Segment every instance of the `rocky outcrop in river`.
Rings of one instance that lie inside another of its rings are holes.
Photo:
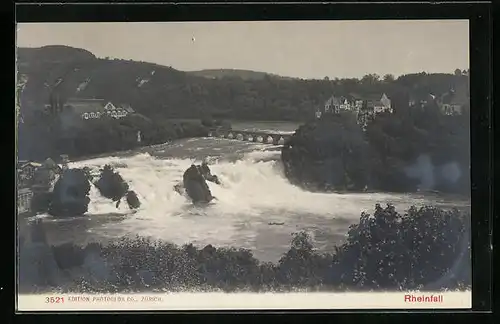
[[[363,136],[363,131],[350,116],[339,115],[327,120],[321,120],[301,126],[296,131],[282,148],[281,156],[286,176],[292,183],[313,191],[346,190],[363,190],[370,185],[369,147]]]
[[[185,192],[192,200],[193,204],[206,203],[211,202],[214,198],[212,195],[205,178],[200,168],[193,164],[187,169],[183,175],[183,185]]]
[[[129,189],[128,184],[124,180],[119,173],[115,172],[111,166],[105,165],[101,170],[100,177],[94,184],[99,191],[102,196],[112,200],[116,202],[126,195]]]
[[[67,169],[62,174],[55,184],[51,196],[49,211],[50,215],[58,217],[65,217],[80,216],[84,214],[88,211],[88,206],[90,202],[90,198],[88,197],[91,187],[88,174],[83,169]]]
[[[141,204],[137,195],[133,190],[129,190],[129,186],[119,173],[114,170],[110,165],[105,165],[101,170],[100,177],[94,184],[99,191],[102,196],[112,200],[114,202],[116,202],[116,207],[118,208],[120,204],[122,198],[125,197],[128,205],[130,209],[134,209],[139,208]]]

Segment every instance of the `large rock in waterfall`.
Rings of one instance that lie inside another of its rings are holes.
[[[362,129],[357,124],[354,115],[342,114],[336,115],[300,126],[282,148],[281,156],[286,177],[294,184],[313,191],[330,191],[362,190],[370,186],[370,148],[364,138]]]
[[[214,198],[212,195],[204,176],[201,172],[200,168],[195,165],[191,165],[185,172],[183,175],[183,185],[185,192],[189,197],[192,200],[193,204],[205,204],[211,202]]]
[[[100,177],[94,184],[99,191],[102,196],[112,200],[113,201],[118,202],[127,194],[129,190],[129,186],[124,180],[119,173],[114,171],[112,167],[106,164],[101,170]]]
[[[83,169],[68,169],[64,171],[55,184],[51,196],[51,200],[49,210],[49,214],[58,217],[69,217],[82,215],[88,211],[88,206],[90,202],[89,194],[91,186],[89,180],[88,175]]]
[[[140,207],[141,205],[141,203],[135,191],[131,190],[132,191],[128,191],[126,195],[126,200],[128,205],[130,209],[136,209]]]

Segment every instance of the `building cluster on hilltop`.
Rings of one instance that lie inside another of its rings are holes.
[[[470,104],[470,100],[468,84],[462,84],[457,87],[453,88],[439,96],[429,93],[422,96],[411,95],[409,101],[408,105],[410,109],[422,109],[431,106],[437,107],[442,114],[447,115],[458,115],[463,114],[465,110]]]
[[[349,112],[355,114],[359,125],[364,128],[371,119],[375,118],[377,114],[384,113],[393,113],[394,111],[390,98],[384,93],[374,95],[362,96],[352,93],[346,96],[338,96],[332,95],[325,103],[322,109],[316,109],[316,118],[320,118],[326,114],[339,114],[345,112]],[[429,93],[422,96],[410,95],[408,103],[409,110],[422,109],[426,107],[435,107],[444,115],[458,115],[463,114],[465,110],[469,105],[469,92],[466,84],[453,88],[439,96]]]
[[[352,93],[347,96],[332,96],[325,102],[323,111],[317,109],[316,117],[319,118],[326,114],[339,114],[345,112],[350,112],[356,115],[358,123],[364,127],[370,119],[374,117],[376,114],[385,112],[392,113],[393,109],[389,97],[384,93],[377,95],[373,95],[362,97],[356,94]]]

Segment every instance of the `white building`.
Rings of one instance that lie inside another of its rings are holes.
[[[111,102],[107,102],[101,99],[69,99],[64,106],[64,112],[78,115],[84,120],[94,119],[98,119],[104,116],[108,116],[117,119],[125,117],[130,114],[135,112],[129,105],[116,105]]]
[[[23,214],[28,213],[31,211],[31,203],[33,196],[33,192],[28,188],[20,188],[22,189],[18,189],[17,198],[17,210],[19,215]]]

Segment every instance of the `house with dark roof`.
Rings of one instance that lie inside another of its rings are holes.
[[[36,170],[42,165],[40,164],[35,162],[25,161],[19,161],[18,160],[16,170],[17,168],[17,186],[20,188],[25,188],[31,186]]]
[[[377,114],[384,112],[392,113],[393,111],[391,104],[391,101],[385,93],[381,94],[374,94],[364,97],[361,107],[357,113],[357,120],[359,125],[364,129],[365,129],[369,121],[373,120]]]
[[[107,102],[101,99],[68,99],[65,103],[63,107],[63,112],[67,114],[71,114],[79,117],[84,120],[95,119],[101,118],[102,115],[104,115]]]
[[[442,113],[446,115],[458,115],[462,113],[462,107],[463,105],[457,97],[457,96],[454,90],[453,89],[443,94],[439,99],[439,107]]]
[[[324,112],[327,113],[333,113],[337,114],[341,112],[342,111],[348,111],[352,110],[352,107],[350,102],[347,97],[340,96],[338,97],[334,95],[332,95],[325,103],[324,108]]]
[[[34,194],[31,188],[33,183],[35,174],[37,170],[41,165],[41,164],[33,162],[21,160],[17,162],[16,171],[17,169],[17,211],[19,215],[29,214],[31,211],[31,202]]]
[[[366,97],[365,98],[365,104],[363,108],[364,111],[375,113],[373,114],[384,112],[388,112],[392,113],[393,111],[392,110],[391,101],[385,93],[381,94],[373,94]]]
[[[111,102],[100,99],[89,99],[71,98],[73,99],[68,99],[64,105],[63,110],[66,114],[71,114],[75,116],[79,116],[82,120],[98,119],[104,116],[108,116],[117,119],[122,118],[134,112],[130,105],[126,104],[115,105]]]
[[[358,112],[363,108],[364,100],[364,98],[358,94],[356,93],[349,93],[349,94],[347,97],[351,104],[351,108],[352,107]]]
[[[457,115],[462,114],[464,110],[470,103],[468,92],[468,84],[461,84],[456,89],[454,88],[447,92],[442,95],[437,102],[440,109],[443,114],[448,115]]]
[[[422,109],[426,106],[435,102],[436,102],[437,98],[434,94],[429,93],[425,95],[419,95],[421,96],[412,93],[409,96],[408,106],[413,109],[416,108]]]

